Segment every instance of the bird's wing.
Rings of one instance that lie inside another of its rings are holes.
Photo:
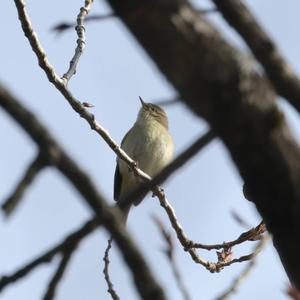
[[[122,180],[122,176],[119,170],[119,166],[118,163],[117,163],[114,176],[114,200],[117,201],[119,200],[121,189]]]
[[[122,176],[119,169],[118,158],[117,159],[117,163],[114,176],[114,200],[117,201],[119,200],[121,191],[122,183]],[[121,143],[121,147],[123,146],[124,142],[131,130],[131,128],[125,135],[122,140]]]

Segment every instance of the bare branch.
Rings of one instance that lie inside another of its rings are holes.
[[[71,245],[73,246],[66,250],[62,253],[61,261],[59,263],[58,267],[53,276],[49,284],[48,288],[44,297],[43,300],[50,300],[54,299],[56,290],[59,283],[65,271],[67,266],[70,261],[71,257],[74,252],[76,248],[76,245]]]
[[[239,244],[241,244],[247,241],[257,241],[266,230],[265,224],[262,221],[260,224],[253,228],[243,233],[236,239],[232,241],[226,242],[224,242],[220,244],[215,244],[207,245],[199,243],[195,243],[191,241],[190,240],[189,247],[194,248],[199,248],[208,250],[217,249],[227,249]]]
[[[300,112],[300,79],[292,68],[281,54],[276,45],[264,30],[246,6],[239,0],[213,0],[213,1],[225,19],[241,36],[245,41],[257,59],[263,66],[269,78],[280,95],[285,98]]]
[[[163,193],[160,191],[158,197],[160,204],[165,210],[168,216],[172,226],[176,233],[177,237],[181,244],[184,248],[190,255],[194,262],[203,266],[212,273],[219,272],[225,267],[229,266],[235,263],[243,262],[251,259],[253,255],[252,253],[248,255],[242,256],[238,258],[227,261],[210,262],[204,259],[197,254],[196,250],[192,246],[194,242],[189,239],[185,233],[177,218],[177,217],[173,208]],[[212,245],[218,247],[222,245],[222,244],[218,245]],[[221,247],[219,248],[229,249],[225,247]]]
[[[167,247],[164,252],[165,252],[167,257],[169,261],[175,278],[178,286],[185,300],[191,300],[191,298],[182,278],[177,264],[175,258],[175,253],[174,244],[171,233],[168,232],[161,221],[158,217],[154,215],[153,218],[159,229],[161,234],[163,237],[166,243]]]
[[[65,85],[67,85],[72,76],[76,73],[76,68],[80,58],[84,50],[86,38],[85,40],[85,34],[84,21],[90,10],[93,2],[93,0],[85,0],[85,2],[84,6],[80,8],[80,12],[77,17],[77,25],[75,28],[78,37],[77,42],[77,46],[75,50],[75,53],[71,61],[70,60],[70,65],[68,71],[63,75],[62,79],[65,80]]]
[[[265,235],[256,246],[253,253],[251,260],[241,273],[235,278],[231,286],[223,293],[218,298],[217,296],[216,300],[223,300],[227,299],[234,293],[235,293],[238,288],[242,283],[249,275],[256,264],[256,260],[258,255],[267,244],[268,240],[269,241],[270,237],[269,235]]]
[[[93,21],[101,21],[110,19],[115,17],[117,16],[113,13],[110,13],[106,14],[101,14],[90,15],[85,18],[85,23],[87,23]],[[68,29],[73,28],[76,26],[76,23],[72,22],[62,22],[52,27],[51,30],[57,32],[57,33],[61,33]]]
[[[40,150],[50,163],[58,169],[70,182],[83,198],[97,217],[97,221],[102,224],[112,235],[121,252],[122,255],[132,274],[138,291],[143,299],[151,300],[155,299],[159,300],[166,299],[163,291],[152,275],[141,253],[119,220],[121,220],[121,213],[118,211],[109,207],[103,197],[98,191],[87,174],[67,155],[41,123],[37,119],[33,114],[28,111],[9,94],[4,88],[0,86],[0,105],[16,120],[35,142],[39,146]]]
[[[93,231],[99,226],[99,222],[95,219],[93,219],[88,221],[80,228],[69,235],[61,242],[56,245],[47,251],[23,266],[16,271],[12,274],[3,276],[0,279],[0,292],[8,285],[15,282],[30,273],[34,269],[42,264],[51,262],[54,256],[60,253],[66,253],[72,249],[81,242],[81,240]]]
[[[231,210],[231,214],[234,220],[241,226],[245,228],[248,228],[252,226],[235,210]]]
[[[110,278],[109,271],[109,262],[110,264],[109,256],[109,252],[112,246],[112,242],[113,240],[111,236],[108,241],[108,243],[103,259],[104,263],[104,267],[103,272],[108,288],[108,292],[111,296],[113,300],[118,300],[120,299],[114,288],[113,284]]]
[[[25,192],[36,177],[44,167],[46,167],[47,163],[43,156],[39,154],[30,164],[25,171],[24,175],[23,176],[15,188],[12,194],[6,199],[2,205],[2,209],[6,215],[7,216],[9,216],[16,208],[19,204]]]

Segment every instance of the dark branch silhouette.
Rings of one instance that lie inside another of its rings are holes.
[[[49,283],[49,285],[44,297],[43,300],[50,300],[54,299],[55,295],[56,289],[66,269],[68,264],[70,261],[71,257],[74,252],[76,248],[76,245],[71,245],[73,246],[66,250],[62,253],[61,261],[59,263],[58,267]]]
[[[290,279],[300,289],[300,263],[299,259],[300,247],[300,228],[298,211],[300,211],[300,153],[298,145],[291,134],[283,115],[276,105],[276,94],[268,79],[253,68],[245,56],[224,39],[212,24],[205,18],[186,0],[161,0],[141,2],[133,0],[128,3],[112,0],[107,0],[117,15],[126,8],[130,12],[136,12],[129,19],[120,15],[121,19],[175,89],[187,106],[199,116],[207,121],[216,135],[222,139],[247,186],[257,207],[274,239],[274,244]]]
[[[247,44],[257,59],[262,65],[268,77],[279,94],[290,102],[299,113],[300,111],[300,80],[293,69],[282,55],[274,42],[263,29],[262,27],[244,4],[239,0],[213,0],[213,1],[227,22],[237,31]]]
[[[99,226],[99,224],[95,218],[86,222],[83,226],[66,237],[63,241],[59,243],[28,263],[23,266],[13,273],[9,275],[5,275],[0,278],[0,292],[7,286],[17,281],[27,275],[37,267],[42,264],[51,262],[54,256],[58,254],[62,254],[68,251],[78,245],[83,238],[89,234]]]
[[[26,170],[23,176],[17,185],[14,189],[12,194],[6,199],[2,205],[2,209],[8,217],[13,211],[14,211],[19,204],[22,199],[25,192],[28,189],[35,178],[47,164],[45,159],[40,155],[37,155],[37,156],[30,164]]]

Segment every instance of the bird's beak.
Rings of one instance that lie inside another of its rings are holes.
[[[139,95],[139,99],[140,101],[142,106],[144,107],[145,105],[145,103],[141,97]]]

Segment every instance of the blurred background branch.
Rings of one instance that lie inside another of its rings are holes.
[[[254,203],[274,238],[274,243],[288,275],[298,288],[300,287],[300,263],[298,257],[300,250],[300,236],[296,233],[300,232],[299,216],[294,214],[296,206],[300,210],[300,153],[299,148],[286,123],[284,116],[276,104],[276,93],[265,76],[256,71],[243,54],[224,39],[212,23],[202,17],[187,0],[144,2],[132,0],[130,4],[112,0],[107,0],[115,12],[120,15],[123,22],[152,59],[162,73],[167,78],[190,109],[209,123],[212,129],[223,141],[254,199]],[[123,17],[121,13],[126,8],[131,17]]]

